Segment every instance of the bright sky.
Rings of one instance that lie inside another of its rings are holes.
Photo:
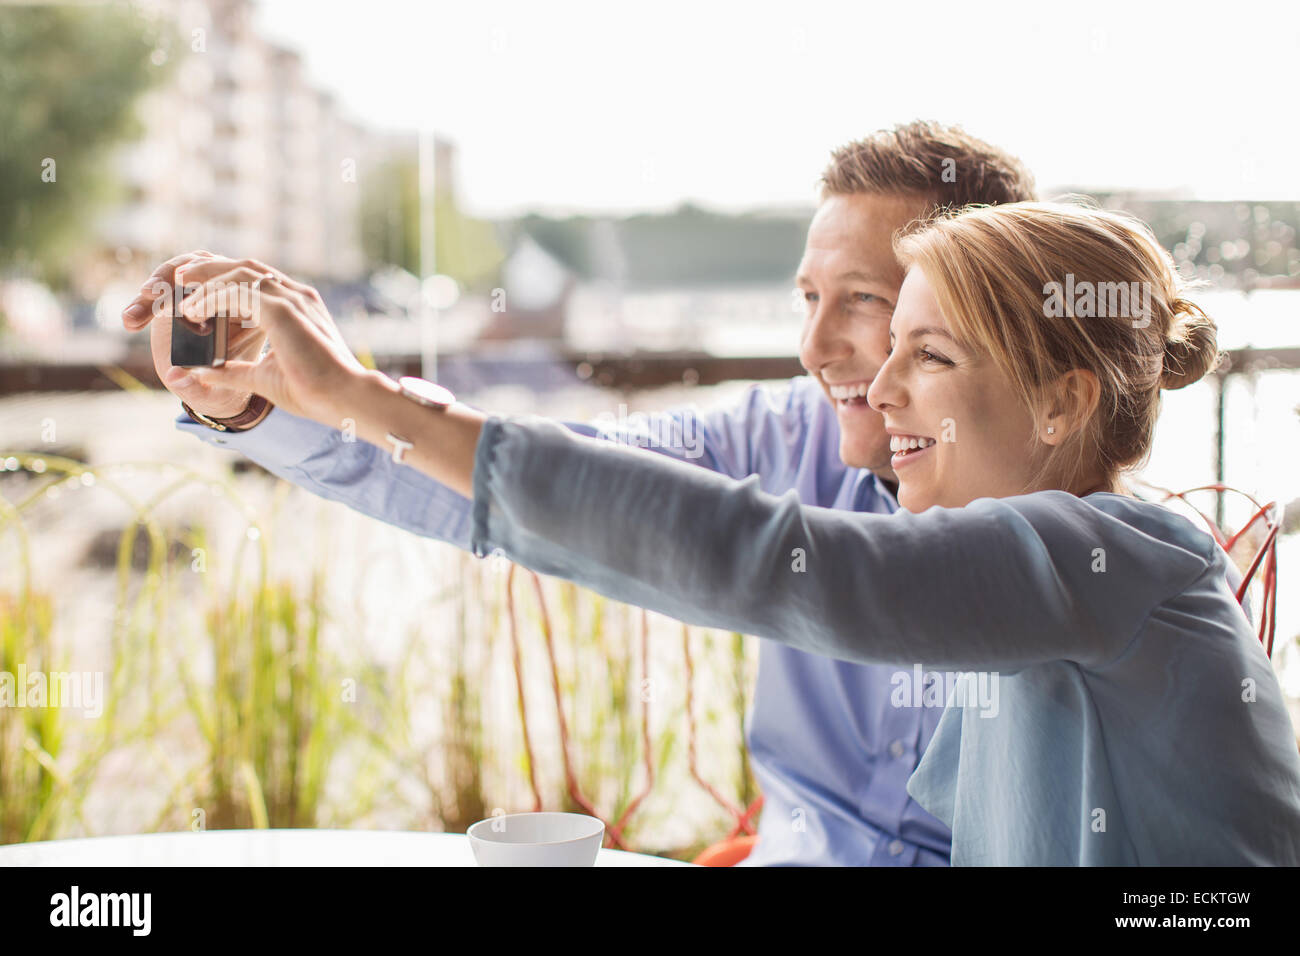
[[[922,116],[956,123],[1023,156],[1044,186],[1117,186],[1179,191],[1201,198],[1300,199],[1296,72],[1300,57],[1300,4],[1247,2],[944,3],[799,0],[791,3],[656,2],[445,2],[260,0],[258,21],[266,35],[303,52],[311,78],[338,93],[348,111],[371,125],[434,129],[458,143],[461,197],[472,212],[659,209],[690,199],[726,210],[812,201],[816,179],[831,148],[883,126]]]

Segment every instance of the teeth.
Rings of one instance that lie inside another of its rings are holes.
[[[838,400],[844,400],[856,397],[866,397],[869,386],[867,382],[848,385],[834,385],[830,386],[830,392],[832,397]]]
[[[925,448],[937,443],[934,439],[924,437],[908,436],[890,436],[890,450],[895,453],[899,452]]]

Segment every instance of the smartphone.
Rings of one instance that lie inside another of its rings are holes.
[[[203,366],[222,366],[226,360],[228,327],[228,320],[223,317],[207,319],[203,330],[199,330],[195,325],[180,315],[180,303],[184,296],[184,286],[177,283],[173,290],[173,315],[171,335],[171,365],[184,367]]]

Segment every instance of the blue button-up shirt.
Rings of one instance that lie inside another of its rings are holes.
[[[764,796],[757,846],[744,865],[947,865],[950,853],[951,831],[910,797],[906,786],[942,715],[942,701],[914,699],[896,707],[899,667],[849,663],[761,639],[756,689],[745,729],[754,772]],[[861,512],[892,513],[898,507],[888,489],[871,472],[846,466],[839,458],[839,429],[834,411],[813,379],[799,376],[781,387],[753,385],[736,405],[703,413],[692,408],[585,423],[566,423],[574,432],[650,449],[738,479],[756,474],[763,490],[776,494],[794,490],[803,504]],[[287,481],[389,523],[469,550],[472,502],[416,470],[393,462],[389,451],[361,441],[347,441],[341,432],[277,409],[247,433],[221,433],[178,416],[177,426],[209,443],[235,450]]]

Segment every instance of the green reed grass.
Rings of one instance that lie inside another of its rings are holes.
[[[202,644],[214,672],[210,685],[201,685],[184,659],[177,663],[190,713],[205,745],[205,778],[198,788],[196,802],[209,828],[308,827],[318,825],[321,802],[333,753],[342,741],[343,694],[340,673],[319,646],[322,622],[321,581],[317,575],[304,594],[285,582],[261,583],[248,592],[210,596],[203,614]]]
[[[116,609],[106,628],[109,667],[104,716],[83,726],[57,707],[0,715],[0,843],[94,833],[99,824],[83,814],[88,795],[104,790],[96,772],[106,757],[126,750],[140,758],[139,777],[161,783],[150,792],[160,804],[150,815],[116,825],[133,829],[376,825],[460,831],[500,807],[512,812],[532,807],[525,780],[535,770],[547,809],[577,809],[556,766],[529,768],[518,727],[489,725],[490,667],[508,645],[503,574],[488,563],[462,554],[451,564],[456,574],[410,625],[397,661],[380,665],[331,613],[331,596],[347,590],[323,549],[304,561],[288,536],[286,553],[276,551],[274,521],[264,523],[240,500],[232,481],[161,463],[131,463],[169,476],[158,492],[139,502],[113,476],[114,466],[92,469],[77,462],[23,454],[22,466],[46,481],[14,504],[0,495],[0,533],[13,537],[0,594],[0,668],[66,665],[53,648],[59,601],[32,590],[24,516],[57,486],[75,482],[80,495],[109,493],[123,501],[132,517],[121,532],[115,563]],[[649,691],[656,726],[650,758],[657,781],[681,755],[679,695],[642,685],[640,612],[560,581],[545,581],[544,587],[579,788],[607,819],[616,819],[645,784],[640,695]],[[528,722],[534,741],[555,740],[555,707],[541,633],[541,607],[528,577],[516,575],[515,600],[528,684]],[[746,705],[746,645],[737,634],[719,656],[701,631],[712,665],[735,684],[729,699],[697,687],[697,700],[712,699],[711,714],[699,715],[702,734],[732,707],[731,723],[738,727]],[[163,526],[154,515],[175,494],[215,488],[232,514],[210,514],[181,531]],[[731,791],[746,802],[755,794],[742,739],[726,730],[723,745],[702,742],[702,753],[730,767],[729,748],[738,746],[740,775]],[[629,821],[624,836],[634,840],[672,809],[673,801],[647,801]],[[250,529],[228,553],[218,553],[204,524],[233,519]],[[199,574],[175,553],[178,542],[207,558],[207,573]],[[438,732],[419,736],[415,717],[431,706],[438,715]],[[131,558],[141,532],[149,544],[144,569],[133,570]],[[303,492],[279,481],[276,502]],[[720,817],[719,833],[700,833],[700,845],[726,830]]]
[[[0,710],[0,843],[20,842],[40,835],[42,821],[54,823],[43,810],[52,803],[64,781],[57,764],[66,734],[65,717],[57,707],[25,707]],[[52,603],[48,595],[24,592],[17,595],[0,593],[0,671],[16,676],[22,666],[30,672],[62,670],[51,639]],[[25,695],[26,687],[15,686],[16,695]]]

